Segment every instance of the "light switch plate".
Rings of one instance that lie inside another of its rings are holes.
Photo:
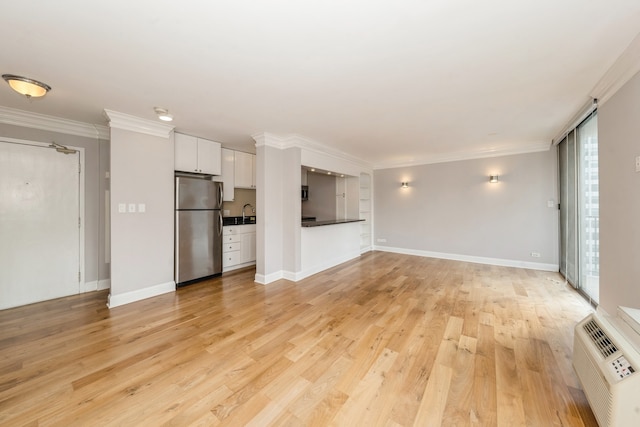
[[[142,203],[139,203],[138,206],[138,212],[141,213],[145,213],[146,211],[146,204]]]
[[[553,200],[548,200],[547,205],[548,208],[554,208],[555,206],[555,201]]]
[[[635,170],[636,172],[640,172],[640,156],[637,156],[635,159]]]
[[[118,204],[118,213],[126,213],[126,204],[122,203]]]
[[[136,204],[134,203],[130,203],[128,206],[128,212],[131,213],[135,213],[136,211]]]

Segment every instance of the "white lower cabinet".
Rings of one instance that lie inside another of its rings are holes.
[[[252,265],[256,263],[256,228],[255,224],[250,224],[246,225],[223,226],[223,272],[225,272]]]

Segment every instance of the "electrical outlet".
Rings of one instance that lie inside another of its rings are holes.
[[[387,239],[385,238],[379,238],[377,239],[376,239],[378,243],[386,243],[387,241]]]
[[[126,213],[126,205],[125,203],[122,203],[118,204],[118,213]]]
[[[539,258],[541,256],[540,253],[536,252],[531,252],[531,257]]]
[[[146,211],[146,204],[142,203],[139,203],[138,206],[138,212],[141,213],[145,213]]]

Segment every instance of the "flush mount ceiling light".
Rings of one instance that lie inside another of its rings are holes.
[[[402,188],[407,188],[409,187],[409,183],[407,182],[402,182],[401,185]]]
[[[499,180],[499,176],[497,175],[490,175],[489,178],[489,182],[492,183],[497,183]]]
[[[158,107],[154,107],[154,110],[160,120],[169,122],[173,120],[173,115],[169,114],[168,109]]]
[[[9,84],[12,89],[28,98],[44,96],[47,92],[51,90],[51,87],[44,83],[35,80],[20,76],[9,74],[3,74],[2,78]]]

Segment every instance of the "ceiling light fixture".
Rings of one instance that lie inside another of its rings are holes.
[[[28,98],[45,96],[47,92],[51,90],[51,87],[44,83],[35,80],[20,76],[9,74],[3,74],[2,77],[10,86],[15,91]]]
[[[499,176],[497,175],[490,175],[489,178],[489,182],[492,183],[497,183],[499,180]]]
[[[158,107],[154,107],[154,110],[160,120],[169,122],[173,120],[173,116],[169,113],[168,109]]]
[[[407,188],[409,187],[409,183],[407,182],[402,182],[401,185],[402,188]]]

